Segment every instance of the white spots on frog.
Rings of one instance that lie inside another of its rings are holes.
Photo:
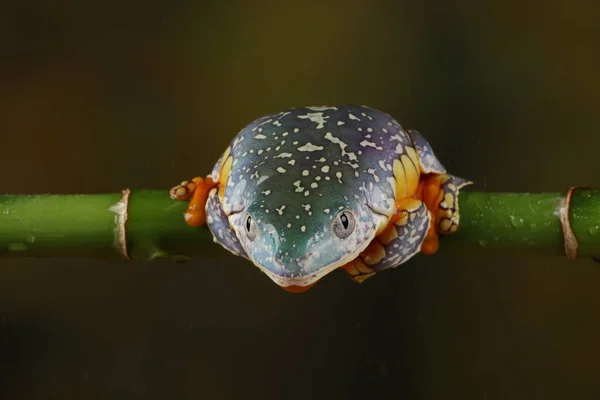
[[[309,204],[302,204],[302,206],[305,210],[305,211],[309,212],[311,208],[311,205]]]
[[[383,160],[379,160],[378,163],[381,169],[385,171],[387,170],[386,167],[385,162]]]
[[[338,107],[332,106],[310,106],[305,108],[312,110],[313,111],[321,111],[332,110],[337,111],[338,109]]]
[[[396,134],[397,135],[393,135],[388,139],[397,141],[402,142],[403,140],[403,139],[400,135]]]
[[[278,167],[277,170],[277,172],[281,173],[285,173],[288,171],[282,167]]]
[[[295,192],[302,192],[304,189],[305,188],[301,186],[301,181],[299,180],[296,181],[292,184],[296,187]]]
[[[318,183],[316,182],[312,182],[310,186],[310,187],[314,189],[318,187]]]
[[[259,149],[257,152],[258,155],[261,155],[264,151],[265,150]]]
[[[342,163],[348,165],[354,169],[357,170],[355,169],[359,168],[359,164],[345,161],[342,161]],[[356,176],[358,176],[357,174]]]
[[[395,151],[396,152],[394,153],[401,154],[404,152],[404,146],[400,143],[399,142],[396,146]]]
[[[361,121],[360,119],[353,114],[351,113],[349,113],[348,116],[350,120],[354,120]]]
[[[297,118],[302,119],[308,119],[313,122],[317,123],[317,125],[316,129],[321,129],[323,128],[327,118],[329,118],[330,117],[325,117],[323,116],[323,112],[316,112],[314,113],[308,113],[305,115],[298,115]]]
[[[324,147],[322,146],[315,145],[309,142],[304,145],[300,147],[297,148],[298,151],[304,152],[308,152],[319,151],[324,149]]]
[[[291,111],[285,111],[280,113],[277,118],[273,123],[273,125],[277,126],[281,126],[280,120],[287,115],[291,114]]]
[[[341,181],[342,176],[342,172],[338,172],[340,171],[336,172],[336,174],[335,174],[337,178],[339,183],[342,183],[342,179]]]
[[[239,144],[243,139],[244,141],[244,135],[238,135],[234,140],[232,146],[233,147],[237,146],[237,144]]]
[[[330,213],[330,209],[329,208],[325,208],[327,209],[324,209],[324,213],[330,214],[328,213]]]
[[[282,215],[284,210],[286,207],[287,206],[283,205],[279,208],[276,208],[277,213],[280,215]]]
[[[304,193],[304,196],[307,197],[308,197],[310,193],[307,189]]]
[[[373,129],[370,127],[368,127],[367,130],[367,132],[371,133],[372,131],[373,133]],[[368,135],[369,137],[371,136],[369,135]]]
[[[300,215],[296,215],[295,217],[296,219],[300,219]]]
[[[294,133],[298,133],[299,132],[299,128],[294,128],[293,132],[294,130]]]
[[[223,207],[226,215],[228,215],[232,212],[238,212],[243,210],[245,203],[244,190],[245,192],[247,182],[245,179],[241,179],[234,187],[231,193],[231,203],[229,209],[229,213],[225,211],[225,203],[228,203],[228,201],[224,201]]]
[[[318,162],[325,162],[327,161],[326,158],[322,157],[319,159],[315,161]]]
[[[251,180],[256,179],[254,178],[258,179],[259,177],[259,172],[257,171],[255,171],[250,177]]]
[[[334,136],[333,136],[331,132],[327,132],[324,137],[326,139],[330,141],[335,144],[338,144],[340,148],[342,155],[342,156],[346,156],[351,160],[357,160],[357,159],[356,155],[352,152],[346,152],[345,150],[347,146],[347,144],[338,138]]]
[[[271,192],[271,190],[268,190],[260,192],[266,196],[268,196]]]
[[[288,223],[287,226],[288,229],[291,228],[292,224],[291,226],[291,223]]]
[[[366,171],[374,177],[375,182],[379,182],[380,180],[379,176],[376,173],[374,169],[370,168]]]
[[[303,170],[302,172],[302,176],[308,176],[310,174],[309,170]]]
[[[316,181],[320,181],[321,180],[321,176],[316,176],[315,179]]]
[[[286,131],[287,132],[283,132],[282,135],[282,137],[285,137],[290,133]]]
[[[298,141],[294,141],[291,143],[295,146],[298,145],[299,142]]]
[[[388,130],[386,128],[382,128],[382,130],[384,133],[388,133]]]
[[[260,140],[268,138],[264,135],[262,134],[258,134],[254,136],[255,139],[259,139]]]
[[[290,161],[289,159],[288,164],[294,166],[295,164],[295,160],[293,159],[291,160]]]
[[[376,143],[366,140],[364,140],[360,142],[360,145],[363,147],[372,147],[378,150],[383,150],[383,147],[377,146]]]
[[[340,126],[345,124],[345,122],[340,120],[341,121],[337,121],[337,126]]]
[[[284,152],[282,153],[281,153],[273,157],[274,158],[289,158],[293,156],[291,153]]]
[[[305,232],[306,230],[306,226],[302,225],[300,229],[301,229],[301,232]]]
[[[327,165],[326,165],[322,167],[321,170],[324,173],[328,173],[330,169],[331,168]]]
[[[325,176],[325,180],[329,181],[330,179],[330,177],[329,176]]]

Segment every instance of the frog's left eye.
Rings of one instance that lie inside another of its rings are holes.
[[[349,236],[353,232],[355,228],[355,219],[353,214],[350,210],[346,210],[339,213],[336,217],[333,223],[332,228],[336,236],[340,238],[344,238]]]
[[[253,218],[248,214],[246,217],[245,224],[246,234],[249,240],[252,241],[256,238],[257,234],[257,230],[256,225]]]

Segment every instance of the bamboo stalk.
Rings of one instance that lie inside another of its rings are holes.
[[[206,226],[196,228],[188,226],[182,217],[188,203],[170,200],[167,190],[126,190],[121,193],[86,195],[0,195],[0,256],[56,257],[60,256],[144,260],[168,257],[182,259],[211,256],[223,251],[221,247],[213,242],[211,233]],[[529,251],[561,255],[565,254],[565,234],[571,231],[576,241],[567,246],[580,257],[600,256],[600,189],[578,189],[564,193],[495,193],[462,191],[460,195],[460,227],[456,233],[443,237],[440,251],[468,251],[477,249],[511,251]]]

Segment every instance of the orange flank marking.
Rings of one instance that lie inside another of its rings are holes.
[[[185,219],[188,224],[192,226],[202,226],[206,221],[206,213],[205,209],[209,191],[216,186],[211,177],[208,177],[204,179],[200,178],[196,178],[193,180],[196,184],[192,197],[184,214]]]
[[[419,169],[409,156],[403,154],[400,158],[393,161],[393,171],[396,184],[396,199],[402,199],[414,196],[418,186],[420,173]]]
[[[227,182],[230,173],[233,160],[231,156],[229,156],[224,160],[220,170],[218,183],[219,181],[218,193],[219,199],[222,205],[224,202],[224,196]]]

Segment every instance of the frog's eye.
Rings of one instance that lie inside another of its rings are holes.
[[[246,218],[245,224],[246,234],[249,240],[252,241],[256,238],[257,234],[257,230],[256,225],[253,218],[249,215],[247,215]]]
[[[350,235],[354,231],[355,227],[355,219],[353,214],[350,210],[345,210],[338,214],[333,222],[332,229],[336,236],[340,238],[344,238]]]

